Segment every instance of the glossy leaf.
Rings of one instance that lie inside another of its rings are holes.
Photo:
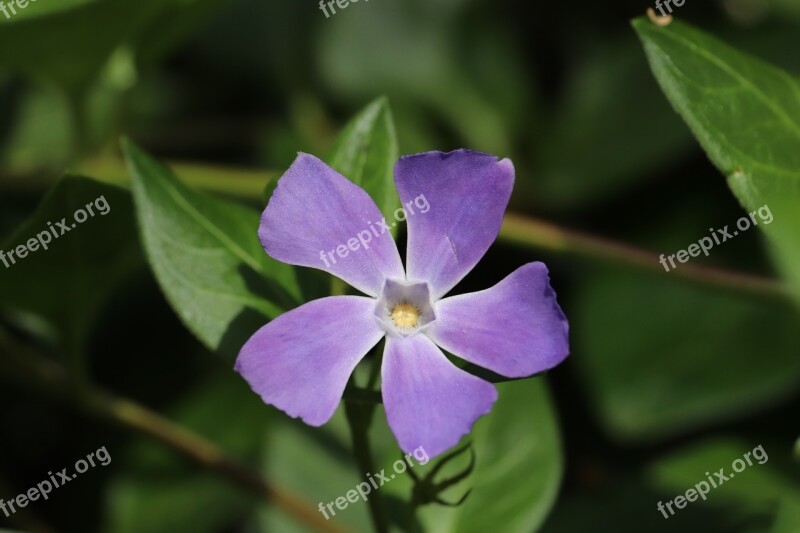
[[[775,221],[762,227],[773,246],[778,263],[795,288],[800,300],[800,204],[800,83],[797,78],[754,57],[749,56],[684,23],[676,21],[665,27],[656,26],[645,19],[636,19],[634,26],[642,41],[653,71],[667,97],[686,122],[712,161],[728,178],[728,184],[744,208],[749,212],[768,204]]]
[[[257,238],[259,215],[256,211],[226,200],[216,199],[191,189],[178,180],[170,171],[127,141],[125,148],[141,237],[151,267],[165,295],[186,326],[208,347],[233,356],[249,336],[267,320],[297,305],[300,300],[300,293],[292,267],[269,258]]]
[[[367,191],[376,203],[387,220],[393,220],[393,212],[400,204],[394,181],[393,168],[399,157],[396,132],[389,105],[385,98],[380,98],[371,103],[350,121],[339,135],[327,162],[336,170]]]

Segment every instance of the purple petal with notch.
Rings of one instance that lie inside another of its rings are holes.
[[[251,337],[241,350],[234,367],[261,397],[265,403],[273,405],[293,417],[301,417],[308,425],[319,426],[328,421],[336,410],[348,380],[358,362],[380,341],[384,334],[373,315],[375,299],[356,296],[335,296],[312,301],[280,316],[263,327]]]
[[[459,150],[448,153],[429,152],[400,158],[395,168],[395,180],[400,197],[407,212],[408,236],[407,259],[407,280],[412,281],[427,281],[434,299],[440,298],[456,285],[480,260],[498,235],[514,183],[514,167],[509,159],[499,160],[491,155],[466,150]]]
[[[525,264],[493,287],[483,291],[445,298],[435,304],[436,319],[424,332],[442,348],[461,358],[504,376],[514,378],[525,377],[550,369],[563,361],[569,353],[568,322],[556,300],[556,295],[550,284],[547,268],[542,262]]]
[[[300,153],[292,165],[281,178],[261,218],[259,237],[264,248],[271,257],[282,262],[324,270],[340,278],[357,289],[372,296],[377,296],[387,278],[405,279],[405,275],[401,259],[391,234],[378,223],[384,220],[381,212],[366,192],[314,156]]]

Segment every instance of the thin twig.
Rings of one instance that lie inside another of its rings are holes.
[[[36,354],[26,352],[22,357],[16,356],[9,347],[8,339],[0,336],[0,344],[4,368],[11,370],[15,377],[48,395],[77,407],[80,412],[87,413],[138,433],[147,435],[197,464],[227,480],[236,486],[253,492],[279,507],[314,531],[337,533],[346,531],[334,523],[324,519],[317,510],[295,495],[270,483],[261,476],[235,460],[226,456],[215,444],[137,403],[90,386],[77,390],[61,366]]]
[[[589,257],[610,262],[624,264],[655,272],[666,273],[659,262],[659,255],[633,246],[563,228],[548,222],[513,214],[507,214],[498,238],[507,242],[532,246],[557,252]],[[779,281],[761,276],[740,273],[703,265],[683,264],[673,272],[673,276],[714,286],[780,299],[790,299],[792,295],[789,289]]]
[[[506,216],[499,236],[500,240],[529,247],[535,247],[582,257],[588,257],[663,273],[664,269],[658,262],[659,256],[654,253],[626,244],[561,227],[552,223],[509,212]],[[252,200],[262,200],[265,184],[278,174],[273,171],[258,171],[225,167],[209,167],[196,163],[184,163],[174,162],[170,164],[181,179],[192,186],[215,192]],[[792,293],[785,285],[774,279],[696,264],[683,264],[673,272],[675,277],[742,292],[783,299],[792,299]],[[86,160],[75,169],[101,181],[128,187],[128,178],[122,161],[114,157],[104,156]],[[41,173],[27,173],[22,175],[0,176],[0,190],[40,190],[49,186],[52,178]]]
[[[344,407],[353,443],[353,451],[359,470],[365,472],[365,476],[377,471],[369,439],[368,432],[373,417],[375,405],[374,403],[359,403],[345,400]],[[372,494],[368,501],[370,514],[374,528],[377,533],[388,533],[386,509],[382,496],[377,492]],[[380,371],[381,359],[376,350],[373,359],[371,373],[366,390],[370,391],[374,386]],[[354,376],[351,380],[351,389],[355,387]]]

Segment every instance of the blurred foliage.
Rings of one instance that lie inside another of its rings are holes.
[[[257,505],[257,500],[250,495],[202,472],[198,472],[185,462],[148,441],[138,440],[132,444],[122,461],[125,468],[110,481],[110,487],[107,494],[109,511],[104,531],[120,533],[145,531],[153,533],[189,530],[200,533],[216,531],[248,515],[251,508]],[[268,413],[252,400],[249,387],[230,374],[204,381],[178,401],[177,405],[169,409],[170,418],[210,438],[236,457],[256,458],[262,446],[265,429],[269,425]]]
[[[728,176],[729,185],[746,210],[751,211],[767,205],[778,222],[762,228],[772,241],[780,264],[794,286],[800,301],[800,241],[797,237],[800,225],[800,157],[797,147],[800,143],[800,81],[787,72],[740,53],[718,41],[681,23],[676,23],[662,30],[640,18],[635,23],[656,76],[670,100],[687,122],[715,165]]]
[[[361,187],[370,194],[387,220],[391,219],[393,211],[401,204],[394,185],[393,168],[399,156],[395,128],[388,102],[383,99],[374,102],[367,107],[346,126],[338,137],[328,161],[331,167]]]
[[[572,325],[581,332],[573,348],[585,357],[577,361],[593,405],[615,437],[625,439],[651,440],[685,432],[702,426],[713,420],[726,420],[784,399],[800,387],[800,361],[794,349],[800,341],[795,310],[789,305],[757,300],[684,283],[663,277],[616,269],[597,270],[577,287],[579,297],[573,306]]]
[[[498,387],[500,394],[491,416],[479,421],[473,431],[473,444],[477,458],[475,471],[470,478],[471,490],[464,504],[449,510],[434,506],[427,509],[422,516],[430,531],[465,532],[480,532],[490,530],[502,523],[504,531],[529,531],[537,529],[543,522],[556,497],[563,472],[563,463],[557,426],[546,388],[543,383],[535,384],[523,381],[502,384]],[[498,494],[504,494],[504,498],[498,499]]]
[[[300,298],[300,291],[292,266],[272,260],[263,251],[257,235],[258,214],[253,210],[191,190],[165,168],[127,141],[125,151],[133,183],[132,187],[142,241],[152,268],[167,298],[186,324],[209,348],[233,357],[258,325],[294,307]]]
[[[128,193],[117,187],[98,183],[86,178],[67,175],[54,185],[32,217],[2,244],[1,250],[14,251],[19,245],[28,246],[27,256],[6,267],[0,280],[0,291],[3,295],[2,308],[45,320],[56,336],[51,340],[64,352],[72,355],[84,353],[89,331],[111,292],[142,263],[135,237],[131,201]],[[107,210],[104,215],[96,206],[93,217],[86,212],[87,204],[93,206],[100,200]],[[88,219],[80,224],[73,216],[77,209],[83,209]],[[54,262],[59,267],[53,270]]]
[[[262,404],[231,369],[231,358],[248,334],[278,313],[326,293],[327,277],[274,262],[263,253],[256,235],[258,215],[278,176],[301,150],[321,156],[371,193],[386,214],[397,202],[390,169],[399,154],[466,147],[511,157],[518,172],[512,210],[668,254],[768,203],[775,221],[739,236],[695,263],[763,276],[784,276],[800,295],[800,135],[799,1],[793,0],[727,0],[683,5],[667,28],[637,18],[648,4],[544,4],[466,0],[360,1],[326,19],[314,2],[183,0],[37,0],[0,25],[0,250],[11,250],[102,195],[112,208],[8,268],[0,265],[0,336],[65,364],[91,382],[130,395],[210,440],[276,484],[302,496],[315,509],[354,488],[364,475],[356,469],[345,419],[340,411],[323,429],[309,428]],[[571,323],[573,355],[545,378],[499,384],[500,400],[464,441],[476,453],[475,471],[444,495],[453,502],[472,489],[461,507],[424,506],[410,523],[425,531],[715,531],[788,533],[800,530],[799,364],[796,304],[690,283],[670,274],[560,257],[556,252],[495,246],[462,289],[485,288],[527,260],[547,259],[560,300]],[[0,452],[0,497],[8,500],[93,447],[110,444],[113,463],[0,524],[23,531],[306,531],[305,525],[151,441],[69,412],[63,402],[41,399],[5,370],[7,352],[0,353],[0,400],[6,408]],[[770,461],[755,465],[666,521],[656,508],[761,443]],[[414,479],[406,474],[382,490],[395,529],[411,529],[406,511]],[[379,469],[392,464],[400,453],[379,408],[370,431]],[[335,522],[357,531],[370,530],[367,503],[342,511]],[[441,472],[451,477],[468,466],[467,452]],[[414,469],[421,477],[436,467],[434,462]]]

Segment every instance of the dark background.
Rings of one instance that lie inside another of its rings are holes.
[[[356,111],[381,94],[390,98],[402,154],[467,147],[513,158],[518,174],[511,210],[662,253],[673,253],[706,235],[706,228],[735,223],[743,211],[659,89],[629,22],[651,6],[646,2],[530,2],[467,0],[361,0],[328,19],[308,0],[167,3],[136,19],[132,2],[100,2],[119,13],[107,27],[86,5],[34,19],[0,23],[0,242],[4,242],[35,209],[48,187],[65,169],[123,179],[117,140],[125,134],[161,159],[256,170],[244,180],[280,175],[299,151],[326,154],[337,131]],[[728,296],[664,276],[499,242],[458,289],[465,292],[491,286],[525,261],[545,260],[572,328],[573,356],[547,376],[561,429],[566,468],[558,501],[544,524],[543,531],[768,531],[776,508],[769,486],[773,472],[789,497],[798,498],[798,466],[788,458],[798,433],[800,368],[797,361],[796,315],[784,304]],[[8,499],[105,444],[112,458],[111,466],[90,472],[0,525],[27,531],[258,531],[257,506],[250,498],[121,429],[88,418],[0,374],[0,497]],[[252,400],[225,358],[209,352],[180,323],[142,260],[108,300],[91,332],[90,371],[96,383],[164,413],[194,405],[229,418],[220,438],[247,457],[253,448],[236,421],[281,416]],[[800,6],[795,2],[688,0],[675,14],[733,45],[796,73],[800,71]],[[694,503],[667,522],[654,508],[695,483],[666,481],[651,472],[672,468],[667,458],[709,449],[705,469],[717,470],[760,443],[767,450],[769,475],[713,492],[709,502]],[[774,277],[760,234],[752,231],[713,251],[706,264]],[[0,326],[19,344],[56,357],[46,324],[1,305]],[[741,442],[741,452],[720,453],[714,442]],[[232,195],[260,209],[265,203],[257,194]],[[662,389],[658,399],[647,396],[655,374]],[[80,40],[99,57],[93,66]],[[244,418],[238,398],[256,413]],[[215,420],[192,414],[201,428]],[[37,49],[58,66],[38,61]]]

